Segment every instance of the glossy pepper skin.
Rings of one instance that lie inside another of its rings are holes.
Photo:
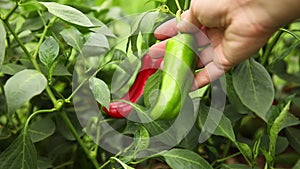
[[[144,92],[144,88],[147,80],[151,75],[155,73],[160,66],[161,62],[162,62],[162,58],[157,59],[153,59],[148,55],[150,54],[146,54],[142,59],[142,64],[139,72],[137,75],[135,80],[128,93],[121,98],[121,100],[124,100],[129,101],[133,103],[136,103],[141,96],[142,96]],[[111,117],[116,118],[123,118],[129,115],[129,114],[133,108],[132,107],[132,106],[124,102],[118,101],[113,101],[115,102],[111,102],[109,106],[109,110],[105,108],[102,109]]]
[[[196,48],[196,42],[193,36],[189,34],[182,33],[175,36],[171,38],[167,41],[165,52],[162,79],[160,88],[160,92],[158,96],[157,101],[150,111],[150,117],[154,119],[169,120],[174,118],[178,115],[182,108],[192,84],[194,77],[194,72],[196,67],[197,61],[197,55],[195,54]]]

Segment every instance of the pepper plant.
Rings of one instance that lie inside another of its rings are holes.
[[[155,28],[164,22],[175,17],[177,10],[188,10],[189,0],[177,0],[124,1],[118,0],[58,0],[49,2],[34,0],[1,0],[0,6],[0,168],[22,169],[49,168],[83,168],[87,169],[116,168],[153,168],[196,169],[207,168],[212,169],[291,168],[296,169],[300,168],[300,131],[299,127],[300,105],[300,22],[296,21],[279,29],[265,45],[251,58],[241,63],[211,84],[192,92],[185,90],[180,91],[187,96],[177,116],[173,111],[178,105],[168,105],[168,111],[174,117],[169,119],[168,113],[164,113],[165,119],[152,120],[147,111],[156,104],[158,94],[173,95],[172,91],[160,86],[164,80],[164,69],[158,71],[161,60],[153,60],[147,55],[149,47],[158,42],[153,35]],[[177,49],[170,47],[171,53]]]

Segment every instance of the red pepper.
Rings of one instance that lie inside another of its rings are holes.
[[[162,58],[157,59],[153,59],[148,55],[150,54],[147,54],[143,57],[142,62],[142,66],[139,73],[138,73],[136,78],[128,93],[120,99],[123,100],[129,101],[135,104],[144,92],[144,88],[147,80],[151,75],[155,73],[160,66],[161,62],[162,62]],[[111,102],[109,106],[110,106],[108,111],[104,106],[103,110],[111,117],[118,118],[123,118],[127,116],[128,116],[132,109],[132,106],[124,102],[116,101],[115,102]]]

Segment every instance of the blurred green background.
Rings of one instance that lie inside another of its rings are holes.
[[[82,7],[86,6],[93,7],[99,7],[103,8],[108,7],[119,7],[123,10],[128,14],[133,14],[137,13],[144,12],[147,10],[152,9],[155,7],[155,2],[150,0],[151,1],[147,0],[55,0],[55,2],[58,2],[64,4],[70,4],[78,6],[82,6]]]

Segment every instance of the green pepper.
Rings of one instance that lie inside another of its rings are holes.
[[[165,52],[164,60],[163,71],[159,95],[155,104],[150,111],[150,116],[154,119],[162,119],[167,120],[175,118],[180,112],[187,97],[192,84],[194,79],[194,72],[196,68],[197,61],[196,48],[196,42],[193,36],[189,34],[183,33],[179,33],[179,34],[171,38],[167,42]]]

